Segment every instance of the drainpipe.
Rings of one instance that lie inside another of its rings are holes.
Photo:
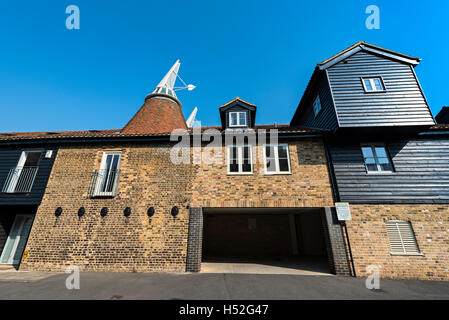
[[[323,138],[324,144],[328,170],[329,171],[331,187],[333,195],[335,202],[340,202],[340,198],[334,169],[330,152],[328,145],[328,135],[324,133]],[[343,229],[346,236],[346,240],[348,245],[348,249],[350,257],[350,260],[352,268],[352,275],[356,278],[356,272],[350,242],[346,221],[342,221],[341,224]]]

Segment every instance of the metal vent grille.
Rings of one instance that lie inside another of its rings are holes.
[[[412,255],[416,255],[420,254],[417,242],[410,222],[404,221],[391,220],[386,222],[386,228],[390,243],[391,249],[391,253],[393,254]]]

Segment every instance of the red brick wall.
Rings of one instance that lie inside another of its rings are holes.
[[[445,205],[351,205],[352,221],[347,222],[357,276],[367,276],[366,269],[368,265],[380,265],[381,277],[388,278],[415,279],[440,280],[449,280],[449,208]],[[385,226],[386,220],[403,220],[411,222],[422,256],[403,256],[390,254],[390,245]]]

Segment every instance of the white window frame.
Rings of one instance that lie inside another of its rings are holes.
[[[265,175],[274,175],[291,174],[291,165],[289,153],[289,145],[286,143],[283,143],[279,144],[265,144],[263,145],[264,165],[265,171]],[[278,147],[280,146],[285,146],[287,147],[287,151],[288,171],[279,171],[279,151]],[[275,165],[276,171],[268,171],[266,153],[266,148],[273,146],[274,148],[274,153]]]
[[[322,109],[321,99],[320,98],[319,94],[318,94],[315,99],[312,105],[313,110],[315,118],[319,115]],[[320,105],[318,112],[315,107],[318,100],[319,102],[319,107]]]
[[[111,192],[105,191],[104,192],[98,191],[102,188],[100,187],[103,182],[104,179],[100,179],[98,175],[96,180],[95,182],[93,195],[94,197],[109,196],[113,196],[115,195],[115,191],[118,186],[116,183],[118,184],[119,180],[115,181]],[[119,172],[120,168],[122,151],[104,151],[103,153],[99,171],[98,173],[99,175],[101,171],[102,170],[106,170],[106,162],[107,156],[112,155],[112,156],[117,155],[119,156],[117,164],[117,168],[116,171]],[[117,176],[114,176],[114,179],[117,179]],[[108,173],[108,178],[109,180],[110,176]],[[105,183],[108,184],[107,180]]]
[[[253,175],[254,171],[253,150],[252,145],[246,144],[244,145],[228,145],[227,148],[227,174],[230,175]],[[251,172],[243,172],[243,147],[246,147],[245,146],[249,147],[249,151],[251,168]],[[230,169],[230,157],[231,153],[230,149],[234,147],[238,148],[237,149],[237,152],[238,172],[231,172]]]
[[[361,78],[363,87],[365,92],[366,93],[381,92],[385,92],[386,90],[386,88],[382,77],[378,76],[374,77],[369,77]],[[379,79],[381,84],[383,88],[382,90],[377,89],[374,83],[374,79]],[[368,90],[367,86],[366,88],[365,80],[368,80],[370,83],[372,90]]]
[[[26,150],[22,151],[21,155],[15,168],[17,168],[16,169],[12,176],[7,188],[6,193],[15,193],[15,189],[22,173],[25,164],[29,153],[42,153],[42,150],[38,149],[36,150]],[[31,183],[31,186],[34,185],[34,177]],[[37,167],[38,167],[40,162],[39,160]]]
[[[423,255],[419,247],[411,222],[402,220],[389,220],[385,222],[385,227],[386,229],[391,251],[390,252],[391,255],[419,256]],[[416,247],[416,252],[415,250],[407,252],[407,247],[410,246],[410,242],[410,238],[404,241],[405,234],[401,231],[399,225],[406,226],[410,232],[409,236],[413,239],[414,244],[411,245]],[[392,241],[399,242],[397,246],[402,247],[402,252],[395,251],[393,250]],[[397,237],[396,239],[392,239],[392,232],[396,233]]]
[[[392,159],[385,144],[381,143],[369,143],[367,144],[361,144],[360,147],[360,151],[362,154],[362,156],[367,174],[393,174],[396,172],[395,171]],[[377,154],[375,150],[376,147],[380,147],[384,148],[386,154],[390,165],[391,166],[391,170],[385,171],[387,170],[381,170],[380,164],[379,163]],[[367,147],[371,148],[376,164],[376,166],[378,170],[374,171],[370,171],[365,160],[365,157],[362,149],[363,147]]]
[[[231,111],[233,112],[229,112],[229,127],[247,127],[248,125],[247,112],[245,111]],[[237,114],[237,125],[234,125],[231,123],[232,119],[232,114]],[[240,124],[241,116],[243,115],[245,122],[243,125]]]

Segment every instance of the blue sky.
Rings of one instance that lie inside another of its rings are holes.
[[[142,1],[42,0],[38,1],[2,1],[0,5],[0,132],[31,131],[105,129],[121,128],[142,105],[145,95],[151,92],[176,59],[181,59],[180,75],[187,82],[197,85],[197,89],[191,92],[183,91],[178,94],[186,118],[196,105],[199,109],[198,117],[204,125],[219,125],[218,106],[238,96],[258,106],[257,123],[289,123],[316,64],[358,41],[363,40],[386,48],[422,58],[421,64],[415,69],[434,115],[445,105],[449,105],[447,84],[449,44],[447,18],[449,1],[388,1],[382,0],[262,1],[229,0],[199,1]],[[368,30],[365,26],[365,8],[372,3],[380,7],[381,18],[380,30]],[[65,28],[66,8],[71,3],[81,8],[81,30],[69,30]]]

